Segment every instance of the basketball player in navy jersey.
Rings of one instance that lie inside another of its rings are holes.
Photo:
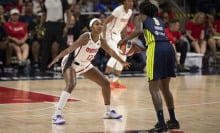
[[[179,129],[180,127],[179,122],[175,119],[174,105],[173,96],[170,90],[169,86],[171,77],[175,77],[174,66],[175,68],[175,52],[172,46],[167,39],[164,30],[164,24],[161,20],[157,18],[158,10],[156,6],[149,2],[144,2],[139,6],[140,10],[140,14],[134,21],[136,25],[136,30],[127,37],[120,41],[119,45],[124,42],[133,38],[143,33],[144,33],[145,38],[148,45],[147,56],[147,63],[146,70],[149,83],[149,87],[153,102],[155,109],[157,113],[158,122],[153,129],[149,130],[149,132],[156,133],[167,131],[167,129]],[[160,91],[160,89],[163,95],[169,112],[170,119],[165,123],[162,104],[162,100]]]
[[[101,37],[102,27],[101,21],[99,19],[95,18],[90,21],[89,26],[91,30],[91,32],[87,32],[83,34],[79,37],[79,39],[72,43],[72,45],[68,48],[62,51],[48,66],[50,68],[53,64],[57,62],[63,57],[61,65],[63,72],[64,77],[66,84],[66,86],[60,97],[59,101],[56,107],[55,112],[52,119],[52,123],[55,124],[65,124],[65,121],[61,114],[61,112],[63,109],[71,93],[75,87],[76,83],[76,75],[80,74],[84,76],[86,78],[91,80],[95,82],[100,86],[102,87],[102,92],[106,109],[104,116],[105,119],[119,119],[123,116],[118,114],[113,110],[110,107],[110,99],[111,95],[110,84],[109,82],[102,73],[91,64],[91,60],[94,58],[100,47],[104,49],[107,53],[115,58],[121,63],[123,67],[127,68],[130,64],[122,60],[109,46],[106,41],[106,40]],[[75,52],[74,55],[72,63],[70,65],[66,65],[67,63],[68,57],[73,50]]]

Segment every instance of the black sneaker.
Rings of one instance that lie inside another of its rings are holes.
[[[156,127],[147,131],[150,133],[159,133],[166,132],[168,129],[166,124],[162,125],[161,126],[158,122],[155,126]]]
[[[169,120],[168,119],[167,124],[168,129],[179,129],[180,127],[179,123],[176,119],[176,121],[171,121]]]

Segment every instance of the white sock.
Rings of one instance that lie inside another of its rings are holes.
[[[112,81],[113,82],[117,82],[115,81],[119,80],[119,77],[114,75]]]
[[[62,91],[59,101],[56,107],[54,115],[61,115],[61,113],[70,95],[71,94],[65,91]]]
[[[106,112],[110,112],[111,110],[110,105],[105,105],[106,111]]]

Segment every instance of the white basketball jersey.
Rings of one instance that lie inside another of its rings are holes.
[[[113,10],[115,11],[112,12],[112,14],[115,18],[112,22],[108,23],[107,28],[107,33],[112,32],[115,34],[121,34],[122,30],[124,29],[128,22],[130,17],[131,17],[132,13],[132,11],[130,8],[127,13],[126,13],[124,9],[124,5],[120,5],[122,6],[119,6]]]
[[[93,41],[91,36],[91,32],[87,32],[83,34],[89,34],[89,40],[87,44],[80,47],[75,50],[75,56],[74,61],[79,63],[80,65],[80,66],[89,64],[93,59],[97,53],[99,49],[101,46],[100,36],[99,35],[99,40],[96,42]]]

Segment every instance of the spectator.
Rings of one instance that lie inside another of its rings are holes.
[[[8,12],[12,9],[17,8],[22,15],[23,11],[23,0],[10,0],[12,1],[5,6],[5,11]]]
[[[55,0],[45,0],[43,3],[43,13],[41,17],[41,20],[39,28],[39,33],[43,30],[44,22],[45,24],[45,35],[43,41],[41,59],[41,67],[40,65],[41,74],[44,75],[47,68],[47,64],[49,60],[50,50],[53,42],[58,42],[59,46],[59,50],[61,50],[68,46],[67,45],[64,40],[64,37],[67,33],[70,20],[70,16],[71,16],[69,8],[70,8],[68,3],[67,0],[59,0],[55,2],[53,1]],[[67,15],[67,22],[65,26],[65,24],[64,17],[64,13],[68,14]]]
[[[101,0],[96,4],[95,9],[95,11],[102,12],[106,12],[113,11],[118,5],[118,3],[114,0],[111,1],[107,0]]]
[[[80,35],[81,34],[86,31],[88,31],[87,26],[88,18],[87,20],[86,16],[81,15],[81,9],[80,5],[76,4],[78,5],[75,5],[73,12],[74,18],[75,16],[75,21],[76,21],[75,25],[72,29],[72,33],[74,36],[74,40],[77,40]]]
[[[4,9],[3,5],[0,5],[0,19],[1,23],[5,23],[6,22],[6,18],[4,13]]]
[[[5,57],[5,65],[6,67],[10,67],[11,61],[11,57],[13,50],[13,46],[9,43],[8,42],[8,37],[7,33],[4,28],[3,23],[0,22],[0,48],[1,52],[0,53],[5,53],[6,57],[5,55],[6,59]]]
[[[27,27],[25,24],[25,23],[19,21],[19,13],[18,9],[12,9],[10,12],[10,21],[5,23],[5,25],[4,26],[8,34],[9,42],[11,44],[12,44],[14,49],[16,53],[17,58],[20,66],[23,66],[28,65],[28,61],[27,60],[29,53],[29,46],[26,41],[27,41],[28,36]]]
[[[208,20],[209,34],[210,35],[208,40],[208,44],[211,50],[214,57],[215,59],[217,56],[217,49],[220,48],[220,19],[218,18],[216,18],[218,17],[214,15],[210,15]]]
[[[196,53],[200,53],[204,54],[206,51],[206,46],[205,33],[204,29],[205,30],[204,26],[205,22],[205,14],[201,12],[200,12],[196,13],[196,14],[193,19],[188,21],[186,25],[186,35],[189,41],[194,49]]]
[[[180,52],[180,60],[176,59],[177,61],[178,66],[178,70],[182,72],[186,71],[190,71],[189,70],[184,64],[185,64],[186,54],[187,56],[188,45],[186,41],[184,40],[184,36],[181,34],[180,29],[180,25],[179,20],[175,19],[174,19],[170,21],[169,25],[170,26],[165,29],[165,34],[166,32],[167,37],[176,50],[176,51]]]
[[[158,14],[158,17],[162,17],[163,12],[169,13],[168,14],[168,18],[171,19],[169,20],[174,19],[174,14],[172,10],[172,6],[170,2],[165,2],[161,4],[159,5],[161,6],[159,6],[161,10]]]
[[[96,2],[93,0],[80,0],[79,4],[81,7],[81,12],[93,12],[94,10],[94,5],[92,5]]]
[[[37,37],[37,33],[36,29],[37,23],[37,16],[34,14],[33,9],[33,3],[30,1],[27,2],[25,2],[25,9],[24,16],[22,16],[21,15],[20,20],[23,22],[27,24],[28,28],[28,40],[27,38],[28,43],[30,46],[30,51],[31,59],[32,59],[31,61],[34,68],[34,69],[38,69],[39,67],[39,60],[40,44],[39,39]]]
[[[164,23],[164,26],[167,27],[169,26],[169,22],[170,20],[168,12],[162,12],[160,17]]]

